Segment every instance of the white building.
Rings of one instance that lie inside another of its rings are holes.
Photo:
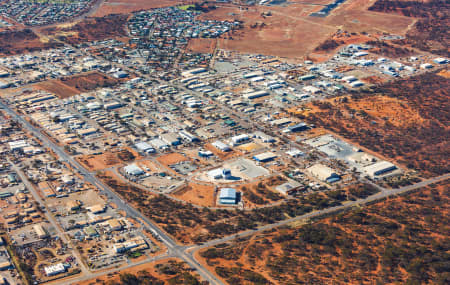
[[[231,150],[230,146],[226,144],[219,140],[218,140],[214,142],[213,141],[212,146],[213,146],[218,149],[224,152],[226,152],[231,151]]]
[[[66,272],[66,269],[63,263],[59,263],[57,264],[45,267],[44,269],[46,276],[53,276],[62,273]]]
[[[397,167],[393,164],[387,161],[380,161],[371,165],[364,167],[364,171],[366,174],[372,178],[376,178],[382,175],[397,169]]]
[[[126,174],[136,176],[144,174],[144,172],[140,167],[135,164],[131,164],[125,167],[124,168],[124,172],[125,170]]]
[[[210,178],[215,179],[229,179],[231,176],[231,172],[229,169],[225,169],[219,168],[217,169],[215,169],[208,172],[207,174]]]
[[[237,145],[250,140],[250,139],[249,135],[245,134],[240,134],[242,135],[235,136],[231,138],[232,143],[233,145]]]
[[[334,172],[334,170],[327,166],[320,164],[315,164],[307,169],[308,172],[313,176],[324,182],[332,183],[337,181],[340,180],[340,176]]]

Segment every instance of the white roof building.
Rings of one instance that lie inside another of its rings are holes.
[[[372,178],[377,178],[377,177],[397,169],[395,165],[390,162],[386,161],[380,161],[371,165],[364,167],[364,171],[366,174]]]
[[[128,175],[132,175],[136,176],[144,174],[144,172],[140,167],[135,164],[131,164],[125,167],[124,166],[124,170]]]
[[[320,164],[315,164],[307,169],[308,172],[313,176],[317,178],[322,181],[330,183],[340,180],[340,176],[335,173],[334,170],[327,166]]]
[[[214,142],[213,141],[212,146],[213,146],[218,149],[224,152],[231,151],[231,150],[230,146],[226,144],[219,140],[218,140]]]
[[[66,272],[66,269],[63,263],[59,263],[57,264],[45,267],[44,270],[46,275],[49,276],[53,276],[62,273]]]

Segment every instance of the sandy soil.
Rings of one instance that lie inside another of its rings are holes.
[[[379,34],[385,32],[396,34],[405,34],[409,27],[415,22],[414,18],[406,17],[399,15],[389,15],[366,10],[373,4],[374,0],[349,0],[324,18],[308,16],[324,7],[317,5],[309,5],[304,2],[270,7],[262,6],[245,7],[241,9],[237,6],[227,5],[218,8],[200,16],[200,19],[235,20],[243,21],[243,29],[232,32],[218,40],[217,48],[220,48],[242,52],[266,54],[291,58],[302,58],[310,54],[315,61],[322,61],[326,59],[326,55],[313,52],[317,46],[331,36],[339,29],[357,33],[366,32]],[[344,40],[344,44],[363,42],[369,38],[361,35]],[[323,4],[332,1],[311,1]],[[271,16],[266,16],[270,12]]]
[[[210,185],[206,185],[195,183],[189,183],[188,186],[172,194],[175,197],[181,199],[185,201],[199,206],[210,207],[215,206],[214,191],[214,186]]]
[[[121,81],[111,77],[99,72],[95,71],[84,74],[67,77],[64,77],[60,79],[51,80],[38,83],[34,85],[35,88],[45,90],[52,93],[56,95],[60,98],[65,98],[73,96],[78,94],[96,89],[101,87],[105,87],[112,86]]]
[[[183,3],[183,1],[177,0],[159,0],[155,1],[143,0],[108,0],[103,2],[96,12],[95,12],[93,16],[98,17],[102,17],[106,15],[113,14],[125,14],[141,10],[147,10],[147,9],[163,7],[178,5]]]
[[[244,21],[243,29],[236,31],[219,39],[217,47],[242,52],[268,54],[283,57],[288,57],[292,58],[301,57],[310,52],[322,41],[326,39],[336,29],[323,25],[315,24],[309,20],[307,15],[321,8],[318,6],[293,4],[288,7],[274,6],[272,7],[260,6],[251,7],[246,10],[241,10],[237,7],[222,7],[200,16],[200,19],[208,19],[229,20],[234,19]],[[270,12],[273,16],[265,16],[261,14]]]
[[[120,150],[114,150],[109,152],[98,155],[83,155],[76,158],[78,162],[79,162],[86,168],[91,171],[96,171],[108,168],[119,165],[124,162],[119,157]],[[125,148],[135,156],[135,160],[140,158],[139,154],[130,148]]]
[[[0,56],[7,56],[24,53],[43,50],[44,49],[55,48],[62,45],[62,44],[51,41],[47,41],[42,39],[29,29],[23,29],[25,30],[12,31],[8,31],[0,32]]]
[[[216,47],[217,41],[216,39],[199,38],[195,38],[190,40],[189,41],[189,42],[186,49],[188,52],[207,53],[213,53]]]
[[[119,281],[120,277],[120,274],[128,273],[136,275],[140,271],[144,270],[148,272],[153,276],[161,280],[166,281],[172,277],[164,274],[160,274],[156,268],[155,269],[156,265],[166,263],[170,261],[182,262],[181,260],[172,258],[168,259],[136,266],[128,269],[120,270],[120,269],[116,272],[112,274],[100,276],[95,279],[79,282],[73,284],[80,285],[88,285],[101,284],[104,282],[111,281],[109,282]]]
[[[166,154],[161,156],[157,158],[157,161],[166,166],[168,166],[184,161],[188,161],[189,159],[179,153],[169,153],[171,154]]]

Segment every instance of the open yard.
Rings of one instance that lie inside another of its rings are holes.
[[[96,155],[83,155],[76,158],[86,168],[91,171],[95,171],[119,165],[119,164],[131,161],[135,159],[139,158],[139,154],[135,152],[135,151],[131,149],[126,148],[124,149],[117,149],[109,152]]]

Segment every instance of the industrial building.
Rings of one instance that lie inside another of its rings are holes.
[[[250,140],[250,137],[246,134],[240,134],[242,135],[235,136],[231,138],[231,141],[233,145],[237,145],[245,142]]]
[[[289,180],[289,181],[278,186],[275,189],[281,193],[285,195],[290,195],[294,193],[299,190],[299,189],[304,187],[303,184],[300,183],[294,180]]]
[[[33,228],[36,233],[37,237],[40,239],[46,238],[48,235],[47,231],[42,227],[44,226],[37,224],[39,225],[34,225]]]
[[[231,149],[230,146],[226,144],[221,141],[218,140],[214,142],[213,141],[212,146],[213,146],[223,152],[227,152],[232,150]]]
[[[158,138],[155,138],[149,142],[155,149],[164,150],[169,148],[170,147],[169,144],[168,144],[162,140]]]
[[[60,274],[66,272],[66,268],[63,263],[59,263],[57,264],[45,267],[44,269],[46,276],[52,276]]]
[[[259,162],[267,162],[272,160],[276,158],[277,156],[277,155],[271,152],[266,152],[264,153],[258,154],[254,156],[253,155],[254,160],[258,161]]]
[[[161,140],[168,144],[168,145],[172,146],[176,146],[180,144],[181,144],[180,137],[175,133],[165,133],[160,135]]]
[[[334,172],[334,170],[327,166],[320,164],[315,164],[307,169],[308,172],[313,176],[319,179],[320,180],[328,183],[332,183],[340,180],[340,176]]]
[[[379,176],[385,174],[394,170],[398,168],[393,164],[387,161],[380,161],[371,165],[364,167],[364,171],[367,175],[373,179],[375,179]]]
[[[237,202],[237,193],[235,189],[231,188],[223,188],[220,190],[219,199],[219,203],[222,204],[236,204]]]
[[[228,179],[231,177],[231,173],[230,169],[226,169],[218,168],[219,169],[215,169],[208,172],[207,174],[210,178],[217,179]]]
[[[140,142],[136,144],[135,143],[135,147],[138,151],[146,153],[154,153],[155,151],[155,150],[149,143],[145,142]]]
[[[302,122],[303,123],[299,123],[288,127],[287,130],[290,132],[298,132],[308,130],[309,128],[307,124]]]
[[[131,164],[125,167],[124,168],[125,173],[129,175],[138,176],[144,174],[144,172],[140,167],[135,164]]]
[[[253,133],[253,137],[256,138],[260,139],[262,142],[267,143],[272,143],[276,141],[276,139],[275,138],[260,131],[257,131]]]

